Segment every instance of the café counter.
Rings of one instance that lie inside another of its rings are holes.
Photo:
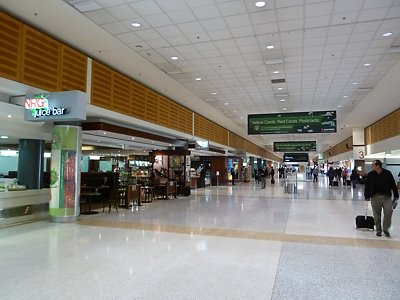
[[[3,227],[20,223],[35,221],[48,218],[49,216],[49,204],[51,197],[50,189],[31,189],[33,190],[11,191],[4,191],[0,192],[0,227]]]

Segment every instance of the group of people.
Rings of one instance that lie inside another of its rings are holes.
[[[266,179],[267,177],[271,177],[271,184],[273,184],[275,183],[274,174],[275,176],[275,171],[273,167],[273,166],[267,168],[266,166],[262,166],[264,167],[259,167],[259,168],[254,170],[256,183],[261,183],[261,189],[265,189],[266,185]]]

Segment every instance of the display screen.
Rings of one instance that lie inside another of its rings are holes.
[[[336,111],[316,111],[312,112],[281,113],[277,114],[260,114],[248,115],[248,135],[267,134],[290,134],[313,133],[335,133],[337,128],[336,115]]]
[[[309,160],[309,158],[308,153],[284,153],[284,154],[283,158],[284,162],[308,162]]]
[[[292,141],[290,142],[274,142],[273,144],[273,148],[275,152],[297,152],[312,151],[316,151],[316,141]]]

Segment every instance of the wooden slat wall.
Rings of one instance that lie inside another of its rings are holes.
[[[22,43],[22,30],[23,24],[16,20],[0,12],[0,76],[11,80],[18,81],[20,77],[20,73],[21,57],[20,58]]]
[[[146,92],[146,99],[145,112],[146,112],[145,116],[145,120],[156,124],[158,123],[158,94],[148,89]]]
[[[36,30],[26,26],[24,28],[22,58],[22,76],[21,78],[24,83],[50,91],[55,91],[59,90],[60,82],[60,68],[61,44]]]
[[[179,131],[189,134],[192,134],[193,121],[193,112],[188,109],[184,107],[179,105]]]
[[[365,144],[371,144],[393,137],[400,135],[400,108],[392,113],[380,120],[364,129]]]
[[[5,14],[0,11],[0,76],[35,87],[49,91],[79,90],[86,92],[87,57],[40,32]]]
[[[61,91],[75,90],[86,91],[87,64],[87,58],[86,56],[67,46],[63,45],[61,47]]]
[[[203,117],[195,113],[194,116],[194,135],[202,138],[207,139],[207,131],[208,127],[207,124],[207,120]]]
[[[109,109],[113,109],[112,92],[113,92],[112,85],[112,79],[114,71],[100,63],[93,61],[92,66],[92,81],[91,104],[104,108]]]
[[[132,95],[131,97],[132,90],[129,78],[117,73],[113,73],[113,88],[112,95],[113,99],[112,104],[112,109],[117,112],[127,114],[131,111],[131,102]]]
[[[328,159],[330,157],[340,154],[350,151],[354,148],[353,147],[352,137],[350,137],[345,140],[334,146],[328,150],[323,153],[323,157],[326,159]]]
[[[215,142],[224,145],[228,145],[229,141],[228,138],[228,134],[229,136],[228,130],[216,124],[215,125]]]
[[[165,127],[169,127],[170,107],[170,100],[162,96],[159,96],[159,105],[158,124],[159,124]]]
[[[132,99],[130,115],[137,118],[144,120],[145,118],[146,110],[145,112],[146,104],[146,88],[140,84],[134,81],[131,81],[132,93]]]
[[[248,141],[245,141],[245,149],[247,153],[256,154],[257,154],[257,146],[254,144]]]
[[[174,102],[170,102],[170,106],[169,121],[169,125],[168,127],[175,130],[179,130],[179,108],[180,108],[179,104],[178,104]]]
[[[229,147],[235,148],[241,150],[245,150],[245,139],[244,139],[237,135],[231,132],[229,132]]]

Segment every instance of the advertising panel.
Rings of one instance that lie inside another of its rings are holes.
[[[308,153],[284,153],[284,154],[283,158],[284,162],[308,162],[309,160],[309,158]]]
[[[336,111],[315,111],[313,112],[280,113],[278,114],[260,114],[248,115],[248,135],[269,134],[290,134],[313,133],[335,133],[337,128]]]

